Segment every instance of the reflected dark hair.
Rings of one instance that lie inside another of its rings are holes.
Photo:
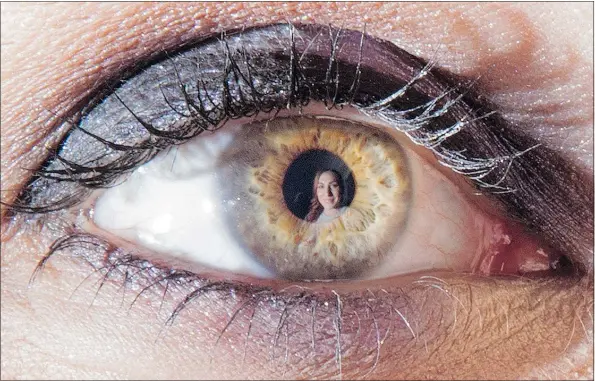
[[[339,184],[340,190],[340,199],[337,207],[341,207],[344,199],[343,195],[345,187],[341,174],[337,171],[333,169],[326,169],[317,171],[313,183],[313,189],[312,187],[313,194],[311,199],[310,204],[309,210],[305,218],[306,221],[311,222],[316,222],[319,217],[322,213],[324,209],[320,203],[317,196],[317,187],[319,179],[322,174],[326,172],[330,172],[334,174],[336,179]]]

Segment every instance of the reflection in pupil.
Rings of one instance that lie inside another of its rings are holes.
[[[327,150],[308,150],[297,157],[289,166],[286,171],[282,187],[285,202],[289,210],[297,217],[305,221],[322,223],[331,221],[343,213],[346,208],[351,204],[355,193],[355,184],[352,171],[340,157],[328,151]]]
[[[342,177],[336,170],[326,170],[324,171],[318,171],[313,182],[313,192],[315,193],[310,203],[309,211],[305,219],[309,222],[324,223],[332,221],[344,212],[347,207],[342,205],[342,195],[344,188]]]

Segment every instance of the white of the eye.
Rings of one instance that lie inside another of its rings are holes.
[[[232,272],[253,274],[262,277],[271,277],[271,273],[249,254],[247,250],[241,247],[240,240],[232,235],[231,222],[225,208],[233,208],[236,200],[221,200],[221,182],[217,177],[216,163],[221,153],[233,139],[233,132],[226,128],[226,132],[204,135],[197,139],[163,153],[138,169],[123,183],[107,190],[100,196],[95,205],[93,217],[96,225],[112,234],[137,243],[144,247],[169,255],[185,258],[210,267]]]

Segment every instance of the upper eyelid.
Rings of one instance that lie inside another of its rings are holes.
[[[244,7],[245,15],[236,19],[223,18],[219,20],[219,26],[203,25],[200,21],[206,8],[218,7],[216,4],[206,4],[198,7],[187,4],[160,6],[137,6],[130,4],[80,4],[79,7],[99,8],[86,13],[92,14],[91,21],[102,24],[102,34],[98,35],[94,28],[92,32],[84,25],[70,24],[66,31],[77,30],[73,36],[89,49],[69,50],[70,46],[62,44],[61,48],[74,60],[56,59],[62,63],[62,74],[53,69],[42,78],[46,81],[56,79],[51,85],[57,89],[58,94],[66,92],[69,100],[79,98],[74,85],[79,84],[86,90],[106,81],[105,73],[111,77],[118,72],[117,77],[122,77],[121,68],[148,57],[147,52],[156,52],[173,47],[201,35],[216,33],[227,28],[240,28],[251,23],[250,15],[267,22],[267,10],[260,9],[258,4],[251,4]],[[531,23],[524,13],[524,6],[509,6],[505,4],[494,4],[478,9],[462,4],[454,5],[430,4],[425,10],[429,16],[417,21],[425,22],[426,29],[440,25],[440,12],[430,13],[434,9],[447,9],[450,16],[456,15],[473,19],[474,12],[479,12],[497,26],[502,22],[507,28],[507,32],[511,37],[522,38],[516,42],[525,45],[524,37],[538,35],[544,32],[538,29],[540,23]],[[396,38],[418,48],[423,54],[424,46],[433,46],[434,37],[429,39],[422,33],[412,34],[398,25],[395,33],[388,33],[383,24],[378,25],[371,20],[366,27],[368,31],[389,39]],[[57,12],[52,12],[50,19],[43,22],[43,27],[48,28],[51,35],[53,24],[60,25],[65,16],[73,14],[63,5],[53,6]],[[394,4],[394,11],[385,9],[383,14],[392,15],[399,14],[406,21],[408,15],[415,16],[420,10],[413,4]],[[483,37],[476,43],[494,47],[494,42],[484,38],[479,29],[466,25],[466,30],[452,30],[452,38],[463,38],[456,33],[464,33]],[[63,104],[49,103],[43,105],[53,114],[62,114],[65,110],[76,107]],[[456,64],[448,61],[459,62],[461,57],[454,56],[454,61],[445,56],[446,51],[441,51],[441,60],[449,66],[456,68]],[[125,34],[120,32],[117,27],[124,21],[128,24],[133,23],[137,26]],[[35,55],[25,47],[12,44],[22,52],[21,59]],[[24,25],[35,31],[35,24],[31,24],[31,19],[25,24],[11,25],[17,30]],[[317,11],[304,6],[299,9],[318,18]],[[350,18],[344,21],[349,24],[354,23],[360,28],[366,23]],[[13,57],[17,51],[11,51],[11,45],[3,46],[3,52]],[[341,17],[342,12],[350,12],[350,6],[343,9],[336,9],[337,17]],[[431,47],[424,53],[428,57],[434,56],[435,50]],[[158,32],[163,27],[168,27],[168,33],[164,35]],[[216,21],[219,12],[208,12]],[[474,68],[471,72],[482,74],[482,68]],[[19,61],[22,66],[30,67],[26,61]],[[470,63],[462,61],[463,67],[469,68]],[[111,18],[116,10],[119,18]],[[533,47],[544,50],[543,44]],[[104,16],[107,7],[110,17]],[[544,66],[548,67],[551,63],[548,59]],[[288,14],[291,14],[291,5],[288,5]],[[452,54],[458,54],[456,45]],[[499,56],[498,60],[503,61],[506,57]],[[509,22],[514,18],[519,22],[513,23]],[[75,62],[75,67],[69,66],[70,62]],[[353,6],[360,6],[365,10],[366,4]],[[6,4],[6,13],[11,12]],[[83,14],[86,10],[77,8]],[[45,97],[50,100],[57,96]],[[452,23],[450,17],[446,24]],[[22,99],[15,104],[23,103]],[[101,66],[101,70],[93,69]],[[330,20],[321,23],[328,24]],[[176,23],[169,22],[175,19]]]
[[[122,67],[133,66],[135,61],[144,60],[154,53],[193,39],[197,36],[216,32],[232,26],[236,28],[252,23],[251,17],[264,21],[269,21],[267,11],[259,8],[259,4],[251,4],[244,8],[245,14],[238,18],[220,18],[216,24],[202,24],[201,19],[206,8],[218,5],[208,3],[197,7],[187,4],[160,6],[156,4],[137,6],[133,4],[79,4],[76,12],[69,12],[66,4],[53,6],[57,12],[51,12],[52,19],[43,19],[44,36],[55,34],[54,24],[59,25],[71,15],[85,13],[85,7],[98,8],[90,12],[89,25],[102,24],[102,34],[98,36],[94,28],[91,32],[87,26],[70,23],[66,31],[76,30],[76,35],[70,36],[81,44],[72,44],[75,49],[60,40],[61,48],[54,51],[54,56],[44,51],[45,57],[56,57],[43,66],[50,68],[43,77],[30,70],[34,83],[48,83],[54,92],[40,100],[42,107],[48,110],[51,115],[72,115],[80,106],[89,88],[94,88],[112,78],[122,78]],[[394,38],[422,52],[426,51],[426,56],[433,56],[435,37],[428,38],[423,30],[433,30],[442,23],[440,16],[447,13],[431,13],[432,9],[448,8],[448,15],[456,14],[463,18],[471,20],[478,11],[482,17],[490,17],[491,24],[506,23],[508,35],[522,37],[543,34],[539,23],[532,23],[525,17],[524,6],[509,6],[505,4],[494,4],[478,9],[464,4],[452,5],[430,4],[424,8],[428,15],[422,19],[415,18],[416,22],[422,22],[421,32],[412,33],[400,24],[387,30],[385,23],[373,21],[367,23],[366,29],[372,33],[389,39]],[[7,113],[3,113],[3,127],[9,126],[2,132],[16,136],[15,145],[22,144],[33,132],[30,128],[50,130],[58,125],[43,115],[32,118],[17,111],[16,118],[10,119]],[[7,96],[10,91],[9,80],[16,76],[19,88],[30,76],[18,78],[19,72],[13,70],[13,74],[3,82],[3,106],[18,110],[17,104],[33,107],[23,95]],[[20,67],[31,67],[25,57],[35,57],[38,48],[32,44],[24,47],[15,44],[3,46],[3,54],[21,57]],[[481,68],[469,66],[473,61],[473,55],[458,56],[456,43],[451,57],[444,56],[445,51],[441,51],[439,59],[450,67],[457,68],[457,62],[461,62],[463,67],[482,73]],[[462,38],[466,35],[483,37],[475,43],[495,48],[497,44],[487,39],[479,27],[463,30],[457,29],[448,34],[455,38]],[[413,4],[404,3],[383,11],[385,15],[400,15],[406,22],[407,16],[416,16],[420,10]],[[28,156],[27,162],[40,158],[23,151],[29,147],[20,146],[20,154],[5,153],[5,157],[12,156],[7,162],[24,162],[23,156]],[[4,185],[17,176],[20,168],[7,167],[3,162],[2,175]],[[24,35],[22,29],[24,24],[34,32],[36,24],[30,22],[42,18],[31,17],[27,22],[13,25],[13,29]],[[316,18],[330,16],[320,16],[320,10],[312,9],[306,4],[293,12],[298,15],[300,10]],[[340,18],[343,12],[350,12],[352,7],[365,10],[366,4],[351,4],[335,11],[336,17]],[[124,20],[128,24],[132,23],[137,26],[123,34],[117,29]],[[343,21],[361,28],[365,23],[355,17]],[[571,107],[574,101],[585,97],[565,98],[565,105]],[[10,202],[15,193],[4,192],[3,201]],[[551,60],[543,60],[537,69],[551,65]],[[497,48],[500,62],[506,62],[506,56],[501,56],[501,50]],[[534,48],[547,51],[547,46],[538,45]],[[292,13],[292,4],[288,4],[288,14]],[[3,9],[8,15],[10,11],[7,4]],[[39,91],[25,87],[31,94]],[[161,33],[162,27],[167,27],[167,34]],[[209,15],[221,14],[212,9]],[[509,23],[514,19],[525,23]],[[10,63],[15,60],[11,58],[2,63]],[[497,83],[507,83],[503,77]],[[108,8],[109,18],[105,16],[106,12],[104,8]],[[551,138],[558,140],[555,134],[550,134]],[[567,141],[567,135],[558,137]],[[120,18],[112,18],[115,12]],[[519,56],[513,52],[510,56]],[[58,52],[65,52],[61,57]],[[370,12],[359,12],[364,15]],[[289,15],[282,18],[290,19]],[[531,73],[535,71],[532,66]],[[70,59],[65,59],[66,54]]]
[[[85,109],[78,115],[83,115],[86,113],[85,110],[92,109],[98,102],[102,100],[105,95],[110,93],[117,89],[113,82],[107,84],[101,89],[98,91],[98,95],[94,97],[95,100],[85,107]],[[144,67],[150,67],[151,62],[144,62],[141,67],[137,65],[134,69],[138,72],[140,70]],[[174,54],[172,53],[163,53],[160,57],[168,57]],[[126,71],[124,76],[130,76],[130,71]],[[93,133],[86,128],[82,131]],[[422,70],[422,66],[418,66],[420,67],[416,70]],[[327,87],[327,94],[330,90]],[[77,124],[76,119],[73,123]],[[338,35],[341,33],[340,31],[336,34]],[[373,105],[372,104],[373,108],[378,108]],[[352,86],[356,83],[352,82]],[[319,36],[315,36],[316,39]],[[184,47],[180,48],[184,50]],[[423,65],[422,63],[417,65]],[[77,129],[75,128],[73,131]],[[175,65],[174,68],[175,71]]]
[[[113,84],[108,84],[103,88],[95,98],[98,101],[102,99],[103,95],[112,91],[116,88]],[[86,107],[87,109],[92,108],[96,105],[96,101],[92,102]],[[150,62],[146,62],[142,65],[145,66],[150,66]],[[127,76],[128,76],[130,72],[126,72],[122,75]],[[143,67],[138,67],[138,64],[135,70],[143,69],[141,68]],[[168,56],[168,53],[167,53],[160,55],[163,56]],[[185,47],[181,47],[182,50]],[[417,70],[423,70],[418,68]],[[424,71],[427,68],[423,68]],[[340,30],[338,34],[336,35],[340,34]],[[375,105],[371,105],[375,107],[376,109]],[[464,122],[467,123],[468,121]],[[414,80],[416,79],[415,77]],[[328,93],[328,88],[327,91]]]

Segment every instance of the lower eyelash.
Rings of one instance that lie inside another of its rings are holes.
[[[162,304],[171,285],[183,290],[192,290],[174,309],[167,322],[172,322],[191,300],[203,294],[215,292],[225,295],[233,295],[242,294],[248,297],[256,297],[260,300],[278,299],[290,303],[294,293],[283,294],[269,286],[261,285],[234,280],[211,280],[204,276],[191,271],[178,269],[168,263],[159,264],[155,259],[151,261],[136,254],[114,245],[103,238],[83,231],[74,231],[61,237],[54,241],[49,250],[39,261],[30,278],[31,285],[43,270],[50,259],[62,252],[67,252],[70,257],[78,258],[91,267],[92,271],[85,279],[94,274],[99,274],[101,278],[97,292],[99,292],[106,281],[121,283],[122,288],[130,287],[135,290],[139,290],[130,307],[144,294],[153,290],[162,292]],[[547,276],[581,278],[583,273],[579,272],[572,264],[567,257],[561,256],[550,262],[551,273]],[[309,300],[313,300],[315,294],[306,292],[308,288],[304,286],[304,292],[299,294],[300,298],[309,295]],[[328,303],[334,292],[316,300],[321,303]],[[289,296],[288,300],[284,300],[284,296]],[[537,278],[544,274],[536,274]]]
[[[168,266],[161,267],[116,247],[88,233],[74,233],[57,241],[52,247],[52,253],[45,257],[32,277],[32,282],[50,258],[62,251],[68,251],[68,256],[78,256],[93,269],[83,282],[92,282],[96,273],[96,291],[92,303],[107,282],[119,284],[123,291],[122,302],[128,290],[133,294],[128,307],[129,311],[143,298],[159,312],[164,312],[163,326],[155,341],[166,340],[169,334],[177,335],[178,331],[172,327],[181,320],[182,334],[187,330],[189,321],[200,329],[203,319],[218,322],[206,331],[211,331],[209,351],[216,357],[220,345],[227,351],[232,347],[237,360],[246,358],[253,348],[257,354],[268,353],[269,361],[278,361],[284,364],[296,358],[314,363],[324,360],[327,368],[317,370],[328,377],[356,372],[368,374],[375,370],[387,345],[406,354],[409,348],[421,342],[433,343],[439,335],[470,323],[456,323],[457,308],[462,317],[477,307],[472,298],[475,294],[474,287],[503,281],[506,285],[516,283],[523,288],[548,289],[556,287],[568,288],[575,287],[583,281],[575,278],[557,279],[531,279],[522,277],[459,279],[455,281],[434,276],[415,275],[404,286],[393,285],[386,289],[375,286],[354,291],[338,290],[334,284],[312,286],[308,283],[268,286],[222,280],[207,280],[189,271],[172,269]],[[577,303],[577,308],[591,308],[586,295],[585,300]],[[505,284],[498,284],[493,290],[501,291]],[[499,300],[495,299],[486,308],[492,308]],[[524,323],[510,322],[518,326]]]

